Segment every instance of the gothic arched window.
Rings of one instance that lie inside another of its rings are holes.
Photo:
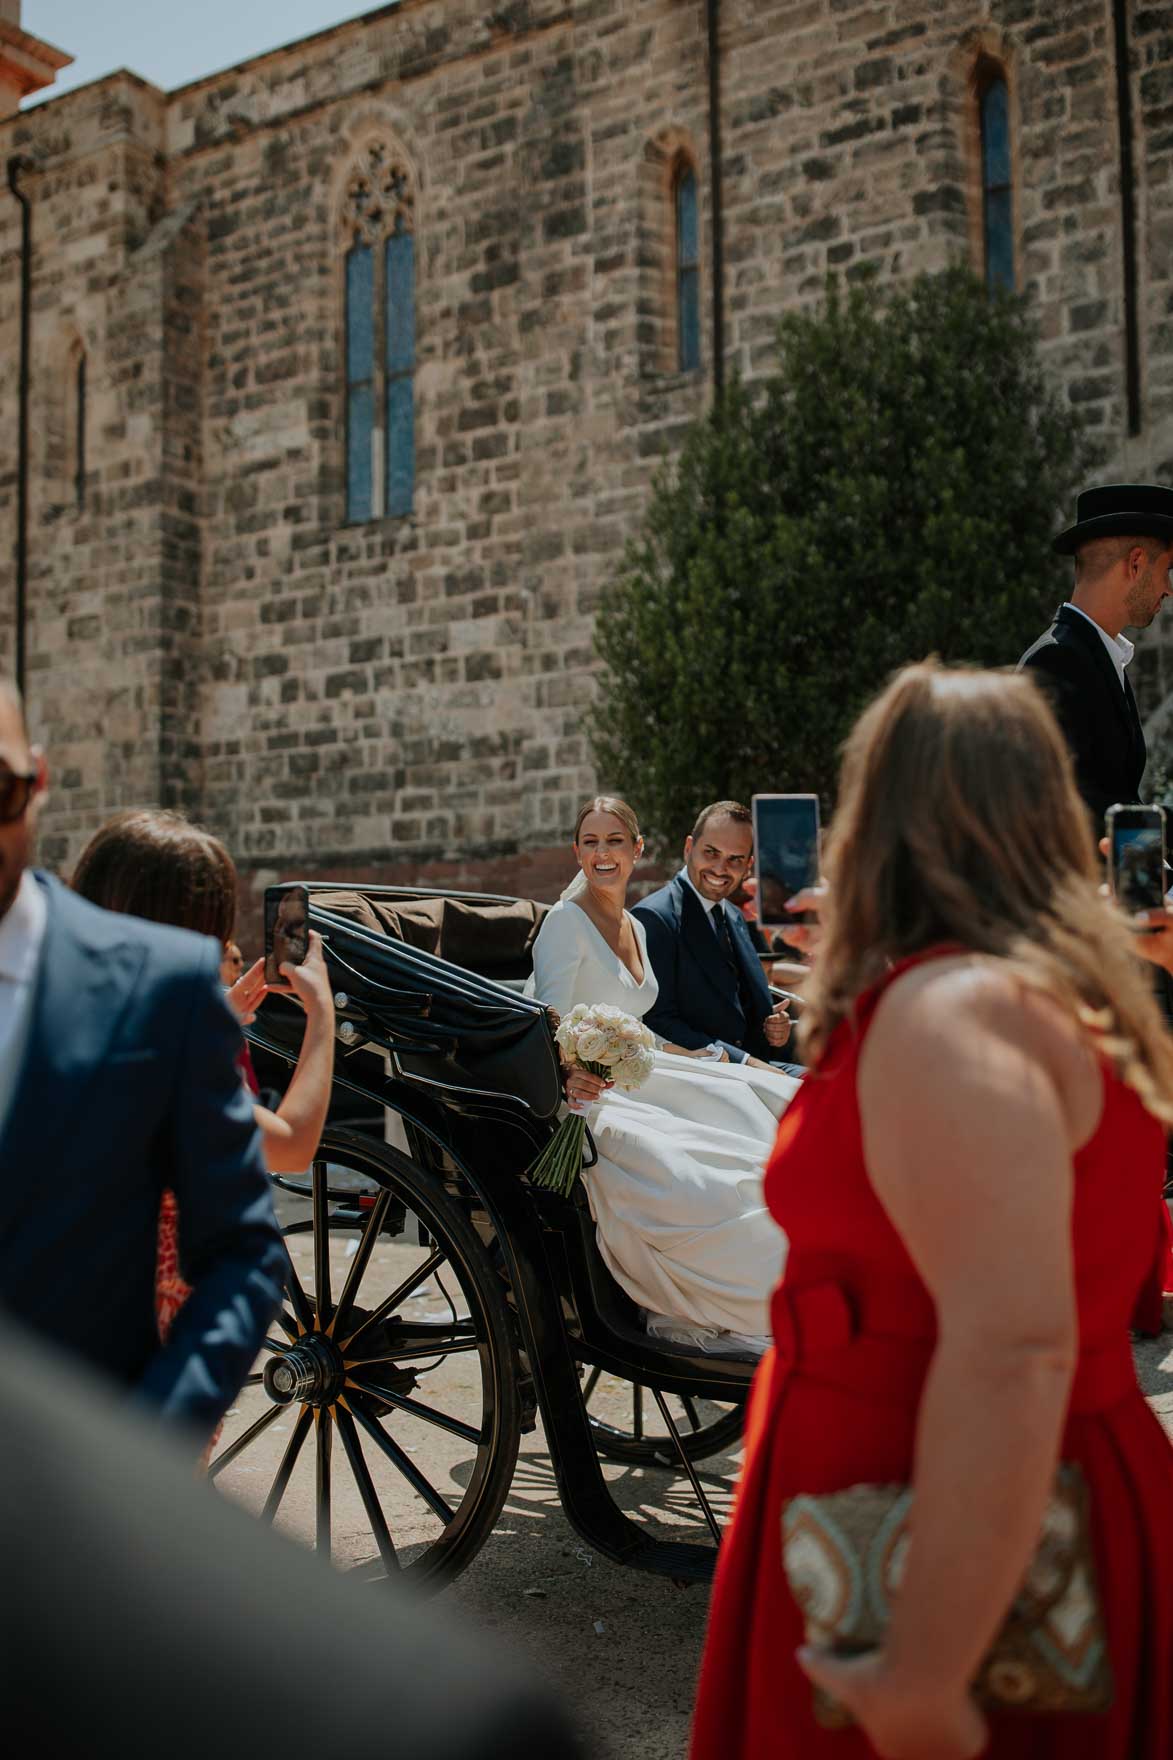
[[[982,208],[985,278],[988,287],[1013,290],[1015,285],[1012,176],[1009,97],[1006,77],[995,68],[980,84],[978,96],[981,150]]]
[[[346,518],[352,522],[406,515],[412,511],[414,487],[415,274],[412,191],[408,173],[381,143],[368,147],[348,175],[342,220],[345,245]]]
[[[676,271],[677,364],[679,372],[688,372],[700,368],[699,240],[696,172],[690,163],[681,161],[674,180]]]

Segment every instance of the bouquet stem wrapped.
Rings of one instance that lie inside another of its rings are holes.
[[[654,1035],[641,1022],[614,1006],[577,1004],[559,1026],[554,1036],[565,1065],[582,1068],[625,1091],[634,1091],[646,1081],[655,1067]],[[573,1112],[560,1123],[547,1146],[527,1171],[530,1182],[569,1197],[581,1171],[587,1121],[581,1112]]]

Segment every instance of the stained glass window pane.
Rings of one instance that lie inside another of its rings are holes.
[[[986,89],[981,102],[981,117],[983,184],[986,189],[1008,186],[1011,182],[1011,163],[1007,85],[1003,79],[995,79]]]
[[[696,266],[699,256],[696,177],[691,169],[684,169],[678,178],[676,192],[677,222],[677,267]]]
[[[409,232],[396,232],[385,244],[386,367],[389,373],[408,371],[414,366],[415,350],[414,277],[414,238]]]
[[[1006,188],[987,192],[985,203],[986,260],[986,280],[989,288],[1002,288],[1013,291],[1015,285],[1011,191]]]
[[[414,486],[414,411],[413,382],[410,374],[388,379],[386,394],[386,513],[388,517],[404,516],[412,511]]]
[[[678,278],[678,363],[680,372],[696,370],[700,364],[699,276],[695,267],[680,271]]]
[[[347,518],[352,521],[363,521],[373,518],[372,438],[374,414],[374,388],[368,384],[348,387],[347,410]]]
[[[370,247],[356,245],[347,254],[346,271],[347,380],[350,384],[371,379],[373,373],[374,351],[373,254]]]

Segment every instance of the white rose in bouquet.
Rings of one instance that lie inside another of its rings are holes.
[[[613,1005],[576,1005],[560,1023],[554,1038],[565,1063],[582,1067],[613,1082],[618,1089],[630,1092],[643,1085],[655,1069],[655,1038],[643,1023]],[[564,1119],[537,1160],[528,1171],[531,1182],[569,1195],[580,1172],[586,1128],[585,1119],[579,1113]]]

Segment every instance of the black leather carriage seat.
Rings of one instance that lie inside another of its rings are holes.
[[[508,983],[523,980],[532,973],[532,946],[549,905],[527,899],[475,902],[449,897],[389,899],[353,890],[314,891],[313,904],[491,980]]]

